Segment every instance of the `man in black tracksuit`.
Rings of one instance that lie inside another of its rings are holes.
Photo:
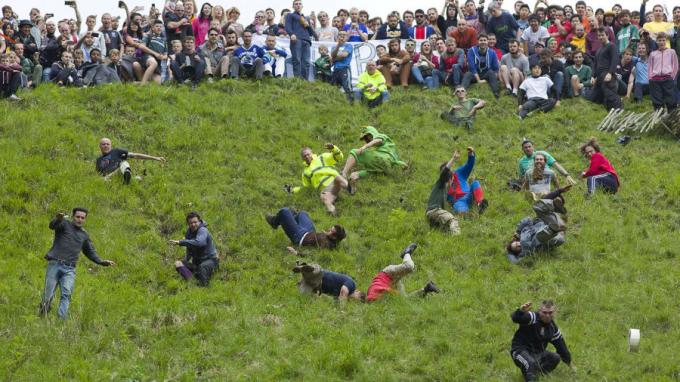
[[[512,340],[511,353],[514,362],[522,371],[525,381],[536,381],[539,373],[548,373],[555,369],[561,360],[574,369],[569,350],[559,329],[553,320],[555,309],[555,305],[551,300],[543,301],[539,310],[535,312],[531,311],[532,302],[528,302],[524,304],[511,315],[512,320],[520,325]],[[548,343],[552,343],[558,354],[545,350]]]
[[[619,62],[618,53],[615,45],[608,40],[607,34],[603,27],[597,30],[598,39],[602,45],[596,52],[593,68],[593,93],[591,97],[592,101],[603,104],[607,110],[623,108],[621,99],[617,92],[618,88],[618,84],[616,76],[616,68]]]

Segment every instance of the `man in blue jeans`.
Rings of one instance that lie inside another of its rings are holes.
[[[272,228],[277,229],[280,225],[292,243],[298,246],[314,246],[320,248],[326,248],[333,249],[346,237],[345,229],[339,225],[335,225],[325,232],[316,232],[314,225],[308,214],[304,211],[295,211],[287,207],[279,210],[276,215],[266,214],[265,218]]]
[[[353,46],[347,42],[348,32],[344,31],[340,31],[338,34],[338,39],[337,44],[333,49],[331,53],[333,71],[331,81],[334,85],[341,85],[351,104],[354,101],[351,83],[351,74],[350,65],[352,58],[353,50]]]
[[[48,261],[44,292],[40,306],[40,315],[45,316],[49,312],[54,294],[58,284],[61,291],[61,297],[58,312],[58,316],[62,319],[66,319],[75,280],[75,268],[81,251],[92,261],[103,266],[115,265],[114,261],[100,259],[91,242],[88,234],[83,228],[88,212],[85,208],[77,207],[72,210],[73,218],[70,222],[63,213],[58,213],[50,223],[49,228],[55,231],[53,244],[45,257]]]
[[[306,80],[309,78],[311,40],[315,33],[310,24],[309,16],[308,18],[301,13],[302,9],[302,0],[294,0],[293,5],[294,11],[287,14],[285,18],[285,31],[290,37],[290,47],[292,58],[294,76]]]

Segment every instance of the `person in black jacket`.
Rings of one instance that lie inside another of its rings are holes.
[[[623,108],[621,99],[617,92],[618,86],[616,75],[616,70],[619,60],[617,50],[614,44],[609,41],[605,28],[598,28],[597,33],[598,39],[602,46],[596,52],[593,68],[593,78],[591,82],[593,85],[592,101],[603,104],[607,110]]]
[[[559,329],[553,320],[556,310],[554,302],[550,300],[545,300],[538,311],[531,311],[532,302],[527,302],[511,314],[512,321],[520,325],[512,340],[511,353],[513,361],[522,371],[525,381],[536,381],[540,373],[546,374],[555,369],[561,360],[575,370],[569,350]],[[552,343],[558,353],[554,353],[546,350],[548,343]]]
[[[75,268],[81,251],[93,262],[102,266],[116,265],[113,261],[103,260],[99,257],[90,240],[88,233],[82,228],[88,215],[87,208],[77,207],[72,210],[73,219],[69,221],[63,213],[58,213],[50,223],[49,228],[55,231],[53,245],[45,256],[48,261],[45,282],[45,288],[40,307],[40,315],[45,316],[49,312],[54,294],[58,284],[61,290],[61,297],[58,312],[59,318],[66,319],[70,303],[70,298],[73,290],[75,279]]]

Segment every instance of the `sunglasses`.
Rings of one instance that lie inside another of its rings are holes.
[[[408,44],[404,44],[408,47],[413,47],[416,45],[412,43],[406,43]]]
[[[456,90],[455,93],[464,93],[467,91],[460,89],[462,90]]]
[[[218,36],[218,34],[212,33],[208,35],[211,37],[214,36]]]
[[[423,18],[426,16],[422,15],[415,15],[416,18]]]

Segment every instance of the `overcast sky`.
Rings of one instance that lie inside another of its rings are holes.
[[[361,1],[347,2],[344,8],[350,8],[356,6],[369,12],[369,15],[385,17],[391,10],[398,10],[402,12],[407,9],[414,10],[418,8],[426,9],[434,6],[440,11],[445,1],[419,0],[378,0],[369,1]],[[10,5],[21,18],[27,18],[31,8],[36,7],[43,13],[54,13],[57,19],[73,17],[73,10],[65,5],[63,0],[2,0],[0,3]],[[233,5],[237,6],[241,12],[240,22],[245,25],[251,22],[256,11],[265,8],[270,7],[276,10],[277,14],[284,8],[292,8],[292,0],[265,0],[247,1],[232,2],[209,2],[213,5],[221,5],[226,8]],[[117,0],[82,0],[78,2],[83,21],[85,17],[92,14],[99,16],[106,12],[116,15],[125,15],[117,7]],[[303,0],[303,13],[307,14],[313,11],[318,12],[324,10],[330,14],[334,14],[343,2],[331,2],[327,0]],[[585,0],[588,4],[597,8],[610,9],[613,4],[618,3],[631,10],[639,10],[640,0]],[[159,8],[166,0],[128,0],[127,3],[131,10],[135,5],[144,5],[146,13],[154,2]],[[560,1],[549,2],[562,5],[567,4],[573,5],[576,1]],[[505,0],[504,8],[511,7],[515,0]],[[532,7],[535,0],[528,0]],[[656,0],[651,0],[650,4],[657,4]],[[664,0],[661,4],[670,4]],[[199,7],[203,4],[196,2]]]

